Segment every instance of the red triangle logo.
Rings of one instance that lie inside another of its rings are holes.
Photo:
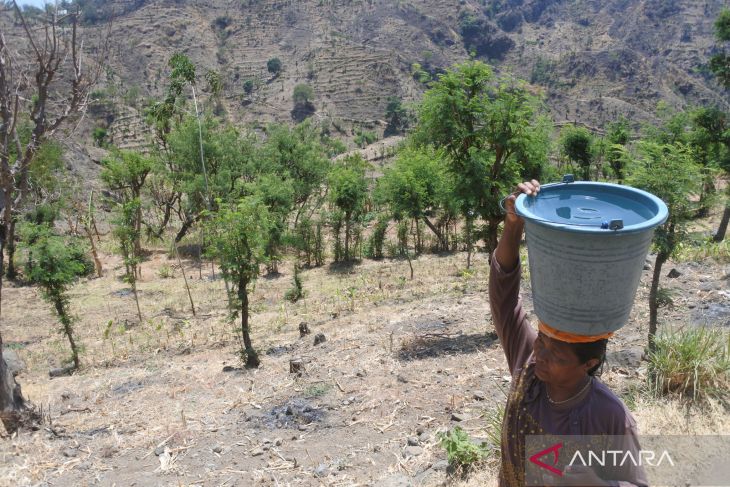
[[[562,442],[556,444],[529,457],[529,461],[535,464],[540,467],[545,469],[558,476],[562,476],[563,472],[554,466],[558,463],[560,449],[564,446]],[[540,460],[540,458],[545,456],[552,452],[553,454],[553,460],[552,465],[547,464]]]

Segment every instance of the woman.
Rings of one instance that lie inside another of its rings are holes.
[[[514,486],[525,485],[526,457],[525,445],[526,435],[622,435],[632,450],[638,449],[635,421],[621,400],[593,375],[603,363],[609,334],[594,336],[575,335],[557,330],[540,321],[537,333],[529,324],[519,297],[520,278],[519,249],[525,222],[514,211],[517,194],[536,195],[540,192],[540,182],[533,180],[518,185],[518,191],[505,200],[506,215],[503,234],[493,255],[489,280],[489,292],[493,323],[504,350],[513,380],[507,403],[502,430],[502,463],[500,473],[500,485]],[[560,485],[646,485],[645,475],[642,469],[625,468],[618,479],[605,480],[588,468],[571,467],[552,479]],[[543,462],[550,464],[553,460],[549,455]]]

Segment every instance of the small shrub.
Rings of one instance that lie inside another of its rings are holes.
[[[297,302],[300,299],[304,296],[303,288],[301,279],[299,275],[298,265],[295,264],[294,268],[293,281],[293,286],[285,294],[285,299],[293,303]]]
[[[171,278],[174,277],[174,272],[171,266],[167,264],[163,264],[159,269],[158,272],[158,276],[163,279]]]
[[[374,259],[382,259],[384,255],[383,252],[383,248],[386,234],[390,219],[381,217],[377,222],[369,239],[366,246],[365,253],[366,257]]]
[[[730,372],[730,334],[722,330],[705,327],[696,327],[661,334],[656,337],[655,350],[649,353],[649,377],[651,390],[657,395],[676,394],[694,399],[710,396],[722,396],[727,394],[728,386],[728,372]]]
[[[281,72],[282,68],[282,63],[280,59],[276,58],[272,58],[267,61],[267,68],[268,72],[276,76],[277,75]]]
[[[324,396],[331,389],[331,385],[327,383],[317,383],[313,384],[303,391],[304,396],[309,399]]]
[[[457,426],[447,433],[439,433],[438,438],[441,446],[446,450],[449,465],[453,470],[464,472],[485,461],[493,455],[494,449],[493,445],[486,441],[479,443],[473,442],[465,431]]]

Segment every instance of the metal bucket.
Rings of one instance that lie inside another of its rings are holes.
[[[585,335],[592,335],[615,331],[627,323],[655,227],[667,221],[668,212],[666,204],[654,195],[631,187],[606,183],[572,182],[572,177],[566,176],[563,183],[544,185],[537,196],[520,195],[515,203],[516,212],[524,218],[534,307],[536,315],[548,325],[563,331]]]

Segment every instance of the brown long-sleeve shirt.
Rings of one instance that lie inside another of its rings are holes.
[[[568,402],[558,405],[548,402],[545,384],[534,375],[533,345],[538,334],[529,324],[519,296],[520,278],[520,266],[508,273],[503,271],[493,255],[489,279],[489,295],[493,324],[503,347],[513,380],[507,402],[502,432],[500,486],[525,486],[525,435],[623,435],[630,450],[639,451],[635,420],[619,398],[604,384],[596,378],[584,392]],[[648,485],[643,469],[628,468],[622,472],[621,479],[610,483],[616,485]]]

